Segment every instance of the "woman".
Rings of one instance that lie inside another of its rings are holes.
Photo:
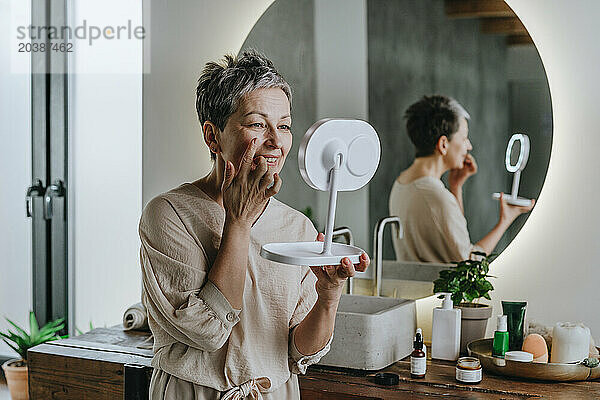
[[[410,167],[402,172],[394,183],[389,200],[390,215],[400,216],[404,232],[403,238],[394,235],[394,245],[397,259],[408,261],[447,263],[468,259],[473,251],[491,253],[504,233],[518,215],[532,210],[535,200],[530,206],[524,207],[508,205],[501,195],[499,220],[492,230],[475,244],[471,244],[463,207],[462,188],[467,179],[477,172],[477,165],[473,156],[467,152],[473,149],[468,137],[468,123],[469,115],[456,100],[443,96],[436,95],[424,98],[409,107],[406,113],[408,135],[416,148],[416,158]],[[440,176],[450,170],[448,177],[449,190],[445,188]]]
[[[328,351],[334,327],[335,315],[345,280],[368,267],[369,261],[367,254],[361,255],[360,264],[352,265],[346,257],[339,266],[315,267],[288,266],[267,261],[259,256],[261,245],[272,242],[323,240],[305,216],[273,198],[282,186],[280,173],[292,144],[290,105],[291,89],[269,60],[255,52],[246,52],[239,58],[225,57],[224,64],[207,63],[198,82],[196,106],[204,138],[215,164],[208,175],[192,183],[187,183],[156,197],[145,207],[140,223],[143,298],[149,314],[149,324],[155,339],[150,399],[288,399],[299,398],[297,374],[305,372],[307,366],[316,362]]]

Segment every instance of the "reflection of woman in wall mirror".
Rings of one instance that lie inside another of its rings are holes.
[[[390,215],[399,216],[403,224],[404,238],[393,237],[397,260],[446,263],[467,259],[473,250],[492,253],[505,231],[520,214],[528,212],[533,208],[534,200],[527,206],[515,206],[507,204],[506,200],[501,196],[498,222],[486,235],[475,244],[471,242],[464,213],[462,190],[464,184],[469,178],[477,173],[477,164],[473,156],[469,153],[473,148],[469,139],[468,121],[470,117],[466,110],[455,100],[444,96],[426,96],[408,108],[405,115],[407,132],[416,149],[416,157],[413,163],[399,175],[393,185],[389,200]],[[447,189],[441,179],[442,175],[449,171]]]
[[[154,337],[153,373],[150,386],[150,399],[300,399],[297,376],[327,353],[332,336],[337,308],[346,278],[366,269],[370,261],[365,253],[360,256],[360,263],[353,266],[347,257],[338,266],[308,267],[276,265],[258,255],[263,244],[278,241],[286,242],[323,240],[306,216],[273,198],[283,184],[279,175],[292,144],[290,107],[291,88],[267,58],[255,52],[244,52],[239,58],[227,57],[223,64],[208,63],[199,79],[196,106],[204,137],[214,163],[210,173],[192,183],[186,183],[154,198],[145,208],[140,222],[141,254],[143,282],[142,299],[148,311],[149,325]]]

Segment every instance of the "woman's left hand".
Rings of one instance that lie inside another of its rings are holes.
[[[364,272],[370,264],[369,256],[364,252],[360,257],[360,263],[353,265],[347,257],[343,258],[341,264],[336,266],[332,265],[322,266],[312,266],[310,267],[317,278],[316,289],[320,301],[335,303],[339,301],[344,287],[344,283],[349,277],[353,277],[357,271]],[[324,241],[324,234],[320,232],[317,236],[317,241]]]

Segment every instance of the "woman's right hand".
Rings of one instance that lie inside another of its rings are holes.
[[[236,170],[231,161],[226,161],[224,177],[221,189],[223,197],[223,205],[225,209],[227,219],[233,222],[245,224],[250,227],[261,214],[269,197],[275,195],[281,188],[282,180],[278,174],[269,171],[266,160],[262,157],[258,158],[254,169],[253,166],[256,147],[256,137],[249,144]]]
[[[535,203],[533,198],[529,206],[517,206],[508,204],[504,196],[504,193],[500,193],[500,213],[499,220],[495,227],[478,242],[477,244],[484,252],[488,254],[492,253],[505,232],[516,218],[521,214],[531,211]]]
[[[468,153],[465,158],[462,168],[455,169],[451,169],[448,175],[448,181],[450,188],[461,188],[468,178],[477,173],[478,167],[475,159],[472,154]]]
[[[531,199],[531,204],[528,206],[521,206],[511,205],[506,201],[504,197],[504,193],[501,193],[500,198],[500,221],[505,223],[508,227],[518,216],[524,213],[531,211],[535,203],[535,199]]]

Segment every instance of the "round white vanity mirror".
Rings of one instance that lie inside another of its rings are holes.
[[[378,135],[372,126],[365,121],[354,119],[323,119],[312,125],[307,131],[300,145],[298,156],[299,169],[304,180],[312,189],[329,192],[328,210],[324,242],[269,243],[261,247],[261,256],[269,260],[286,264],[319,266],[339,264],[344,257],[348,257],[352,263],[359,263],[359,256],[366,251],[358,247],[333,242],[332,240],[338,191],[351,191],[360,189],[368,183],[375,173],[379,164],[381,150]]]
[[[523,198],[518,196],[518,192],[519,188],[521,171],[523,171],[528,161],[530,149],[530,142],[528,136],[520,133],[512,135],[509,141],[506,152],[505,161],[505,165],[508,172],[513,173],[513,180],[511,194],[504,196],[508,204],[519,206],[529,206],[531,203],[531,199]],[[500,193],[494,193],[492,198],[499,199],[500,197]]]

